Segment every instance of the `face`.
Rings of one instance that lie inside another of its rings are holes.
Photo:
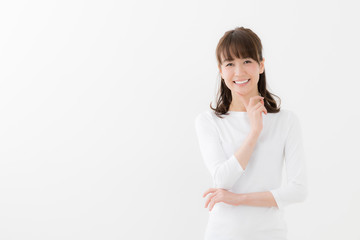
[[[228,60],[223,60],[222,64],[219,70],[221,75],[224,80],[226,85],[232,92],[232,94],[235,92],[239,93],[239,94],[247,96],[247,95],[252,96],[258,95],[258,90],[257,86],[259,79],[259,74],[263,73],[264,69],[264,58],[260,63],[260,64],[251,58],[236,58],[232,61]]]

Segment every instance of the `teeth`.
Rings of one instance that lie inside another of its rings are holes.
[[[249,80],[250,79],[243,81],[233,81],[238,84],[242,84],[248,82]]]

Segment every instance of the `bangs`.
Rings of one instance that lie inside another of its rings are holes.
[[[223,41],[220,45],[218,49],[218,57],[220,57],[219,62],[223,63],[225,60],[232,61],[236,58],[251,58],[259,62],[259,52],[256,46],[256,44],[252,39],[247,36],[244,36],[240,34],[236,34],[234,31],[233,33],[228,35]]]

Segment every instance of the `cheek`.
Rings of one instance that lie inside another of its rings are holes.
[[[257,66],[252,66],[249,70],[253,75],[260,74],[260,70],[262,70]]]
[[[227,71],[223,71],[223,78],[226,79],[233,77],[232,76],[232,71],[226,70]]]
[[[233,87],[234,83],[230,80],[226,79],[224,79],[225,85],[230,89],[232,89],[234,86]]]

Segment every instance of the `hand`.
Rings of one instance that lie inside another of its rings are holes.
[[[239,195],[237,194],[224,189],[218,188],[209,188],[203,195],[203,197],[206,197],[207,194],[212,193],[205,203],[205,208],[207,208],[209,204],[209,212],[210,211],[211,211],[214,205],[219,202],[223,202],[228,204],[236,206],[239,205]]]
[[[242,101],[247,111],[250,121],[251,126],[251,130],[259,134],[262,130],[263,129],[262,112],[264,112],[264,114],[267,114],[267,110],[264,105],[263,101],[264,97],[258,96],[254,96],[250,98],[249,103],[247,103],[245,98],[243,96],[239,94],[240,98]]]

